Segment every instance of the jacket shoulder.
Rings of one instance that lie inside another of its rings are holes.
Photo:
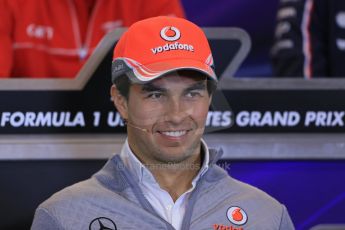
[[[219,177],[217,181],[210,178],[204,178],[207,180],[202,184],[202,189],[196,202],[194,209],[199,211],[194,213],[192,226],[196,229],[202,225],[207,225],[212,226],[216,224],[220,226],[229,226],[231,217],[231,210],[240,209],[247,215],[248,219],[243,226],[246,229],[281,229],[280,225],[287,225],[291,224],[291,228],[287,227],[286,229],[293,229],[292,223],[284,205],[283,205],[274,198],[265,192],[253,186],[240,181],[229,176],[225,170],[217,166],[209,173],[208,177],[214,176]]]
[[[130,203],[123,196],[102,186],[95,178],[91,178],[80,182],[65,188],[62,190],[54,194],[44,202],[40,204],[35,213],[32,229],[46,229],[37,227],[38,226],[55,226],[56,229],[69,229],[69,226],[73,226],[77,229],[83,229],[85,224],[89,223],[96,217],[93,215],[107,209],[108,205],[116,205],[119,203]]]

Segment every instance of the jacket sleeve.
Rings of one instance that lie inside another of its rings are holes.
[[[294,230],[295,228],[291,219],[285,206],[283,206],[283,209],[282,216],[279,229],[282,230]]]
[[[42,208],[38,208],[35,213],[34,219],[31,228],[31,230],[58,230],[63,229],[57,222],[54,217],[49,214],[47,210]]]
[[[5,0],[0,0],[0,19],[1,17],[0,26],[0,54],[1,52],[0,59],[0,78],[6,78],[10,77],[11,73],[13,56],[12,45],[12,27],[13,25],[11,11],[7,1]]]
[[[314,76],[327,76],[327,70],[326,55],[327,49],[327,8],[326,1],[313,0],[293,1],[281,1],[277,13],[277,22],[275,32],[274,44],[271,51],[274,76],[283,77],[300,77],[311,78]]]

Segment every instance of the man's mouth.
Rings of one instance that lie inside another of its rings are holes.
[[[171,137],[180,137],[185,135],[188,131],[189,130],[181,130],[177,131],[160,131],[161,134]]]

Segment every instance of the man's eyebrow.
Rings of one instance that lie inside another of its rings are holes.
[[[159,87],[156,86],[151,83],[146,83],[148,84],[144,84],[141,89],[141,91],[145,93],[146,92],[160,91],[161,92],[167,91],[166,89]]]
[[[158,87],[151,83],[147,83],[142,86],[141,90],[143,93],[150,92],[158,91],[161,92],[166,92],[167,90],[166,88]],[[183,91],[201,90],[205,90],[206,88],[206,82],[204,81],[198,81],[198,82],[190,86]]]

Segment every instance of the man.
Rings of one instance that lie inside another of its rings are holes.
[[[74,78],[103,37],[109,32],[119,27],[127,27],[137,21],[154,16],[165,15],[174,15],[180,17],[184,16],[183,8],[179,0],[60,0],[56,1],[46,0],[0,0],[0,72],[0,78]]]
[[[215,164],[220,155],[208,148],[202,137],[212,94],[216,87],[217,80],[213,67],[213,60],[207,40],[201,29],[187,20],[170,17],[155,17],[138,22],[132,25],[119,41],[115,49],[112,70],[112,79],[114,84],[111,89],[112,99],[117,109],[127,124],[128,137],[120,154],[112,157],[104,167],[89,180],[76,184],[59,192],[39,206],[31,229],[185,229],[266,229],[294,229],[286,208],[263,192],[229,177],[226,172]]]

